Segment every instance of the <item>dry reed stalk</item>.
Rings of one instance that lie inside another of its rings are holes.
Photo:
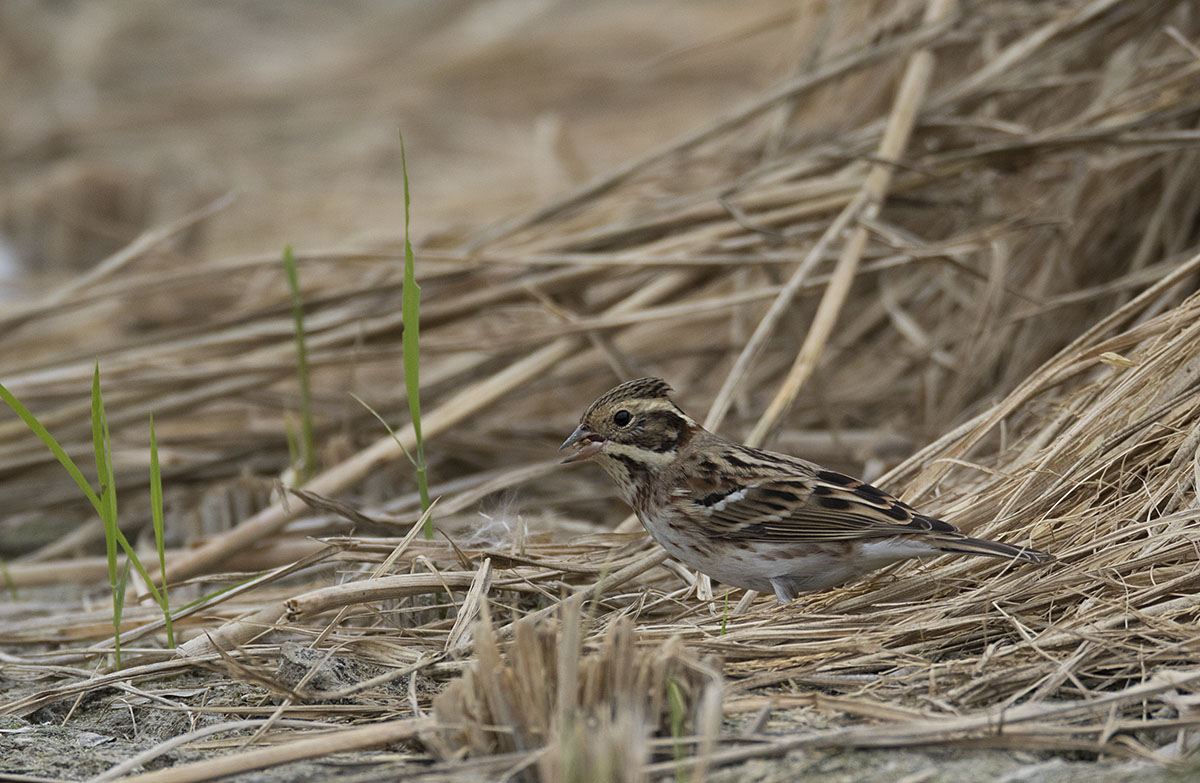
[[[412,739],[427,725],[428,721],[407,719],[376,723],[328,732],[306,732],[303,738],[281,743],[270,747],[249,750],[222,757],[176,765],[166,769],[119,778],[130,783],[198,783],[305,759],[322,757],[333,753],[376,748]]]
[[[13,587],[18,588],[73,584],[90,585],[107,579],[107,562],[104,556],[95,556],[56,561],[41,560],[15,563],[8,566],[8,577]],[[284,540],[238,553],[223,564],[229,570],[239,572],[258,572],[297,562],[322,550],[324,545],[310,540]],[[184,554],[178,550],[167,550],[167,557],[172,560]]]

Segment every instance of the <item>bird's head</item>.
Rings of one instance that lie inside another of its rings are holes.
[[[642,475],[647,475],[670,465],[699,427],[669,399],[670,387],[662,379],[642,378],[624,383],[612,389],[593,402],[583,415],[580,424],[559,449],[574,447],[575,451],[562,461],[573,462],[592,459],[624,487]]]

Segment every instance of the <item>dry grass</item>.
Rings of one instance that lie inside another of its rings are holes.
[[[181,617],[181,655],[164,650],[149,604],[126,608],[126,672],[86,674],[112,651],[104,610],[46,605],[25,597],[3,604],[2,666],[6,677],[54,676],[0,706],[11,714],[205,665],[275,693],[258,718],[333,716],[350,699],[357,715],[394,718],[354,748],[422,736],[427,774],[515,774],[531,780],[640,780],[666,772],[702,778],[707,765],[808,747],[970,744],[1184,759],[1193,747],[1200,547],[1200,191],[1193,186],[1200,142],[1200,21],[1187,3],[993,2],[964,13],[941,1],[880,17],[866,1],[833,21],[835,42],[803,72],[727,117],[457,249],[417,251],[423,301],[425,426],[441,539],[414,541],[417,501],[400,449],[345,392],[401,418],[399,266],[395,249],[300,254],[324,470],[295,495],[281,496],[269,478],[287,469],[282,412],[295,404],[287,291],[277,258],[239,258],[187,270],[155,268],[153,238],[82,285],[2,315],[4,381],[79,458],[91,452],[84,390],[99,354],[129,531],[144,529],[145,421],[155,412],[172,512],[167,527],[204,543],[174,550],[167,566],[175,597],[198,595],[247,573],[278,569]],[[600,475],[557,471],[549,457],[586,402],[620,378],[644,372],[670,378],[683,405],[724,429],[872,477],[974,533],[1053,551],[1060,561],[1044,571],[961,557],[907,566],[782,607],[762,598],[734,614],[739,599],[670,563],[631,526],[607,530],[623,514]],[[13,521],[70,528],[9,564],[15,586],[100,582],[99,529],[38,445],[9,419],[0,425],[0,464]],[[333,688],[284,682],[273,672],[287,639],[381,670]],[[770,733],[770,711],[784,706],[833,717],[838,727],[779,738]],[[746,736],[719,725],[724,716],[763,710]],[[686,736],[672,738],[671,687],[686,711]],[[150,303],[156,320],[133,323],[125,314],[133,301]],[[880,477],[881,470],[920,442],[929,444]],[[246,768],[277,763],[245,751]]]

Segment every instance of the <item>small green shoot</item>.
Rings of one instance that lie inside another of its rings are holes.
[[[671,734],[674,739],[674,758],[677,765],[676,772],[676,781],[683,781],[686,777],[686,769],[680,764],[687,756],[685,745],[683,741],[686,719],[686,710],[683,699],[682,693],[676,681],[672,679],[667,683],[669,719]]]
[[[153,415],[150,416],[150,454],[151,458],[150,473],[151,505],[153,530],[159,561],[159,572],[163,587],[160,604],[164,617],[167,644],[172,649],[176,647],[173,632],[173,626],[167,590],[167,573],[165,557],[165,543],[163,497],[161,471]]]
[[[123,607],[125,581],[118,566],[118,537],[120,533],[117,517],[117,495],[113,473],[110,434],[101,396],[98,362],[94,370],[91,401],[92,436],[100,489],[100,515],[103,521],[110,585],[113,597],[113,618],[115,649],[115,665],[118,671],[121,667],[120,622]]]
[[[419,395],[419,321],[420,289],[416,282],[414,256],[409,234],[410,214],[410,196],[404,144],[401,133],[400,141],[404,199],[405,261],[402,294],[402,312],[403,332],[402,341],[403,363],[407,394],[415,441],[415,456],[409,455],[416,469],[418,486],[423,512],[430,506],[426,465],[424,457]],[[434,535],[432,517],[426,523],[424,534],[426,539],[432,539]]]
[[[101,509],[100,500],[87,480],[65,451],[34,416],[7,388],[0,384],[0,397],[24,422],[27,426],[52,453],[80,488],[98,513]]]
[[[97,470],[102,485],[99,496],[77,466],[61,446],[37,419],[7,388],[0,384],[0,400],[9,406],[55,457],[76,483],[103,521],[109,562],[110,585],[114,593],[114,631],[119,630],[119,606],[123,605],[122,580],[116,570],[116,545],[123,550],[132,566],[147,585],[155,601],[166,611],[165,591],[160,591],[142,565],[129,541],[116,524],[116,499],[112,473],[111,443],[99,385],[98,363],[94,369],[92,409],[93,445],[97,460]],[[118,651],[116,668],[120,668]]]
[[[311,383],[305,336],[303,301],[298,279],[298,274],[292,249],[289,245],[284,248],[283,261],[291,295],[296,347],[297,373],[300,391],[300,412],[302,431],[302,464],[299,483],[303,484],[315,473],[315,443],[313,425]]]

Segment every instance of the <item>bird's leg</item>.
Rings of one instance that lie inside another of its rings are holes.
[[[794,601],[798,594],[790,579],[782,577],[774,577],[770,581],[778,601],[784,604]]]

